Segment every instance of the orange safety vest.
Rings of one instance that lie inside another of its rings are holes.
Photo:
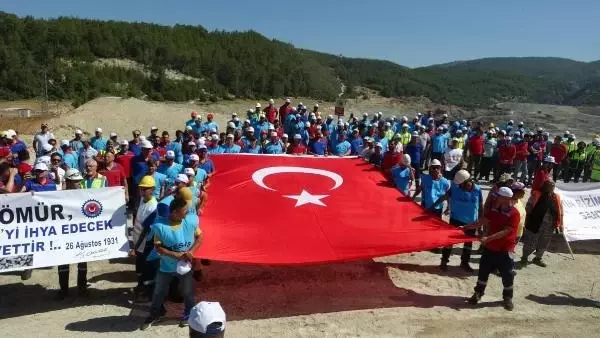
[[[563,225],[563,210],[561,201],[560,196],[556,193],[554,193],[554,200],[557,204],[558,208],[558,216],[556,222],[555,227],[559,229],[562,229]],[[532,190],[530,199],[532,200],[532,209],[536,205],[541,195],[541,192],[536,190]]]

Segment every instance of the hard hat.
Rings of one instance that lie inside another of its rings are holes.
[[[403,164],[408,166],[408,164],[409,166],[411,162],[411,158],[410,155],[406,154],[405,153],[402,157],[402,162]]]
[[[152,176],[146,175],[141,179],[139,184],[137,185],[141,188],[151,188],[155,187],[156,184],[154,179]]]
[[[470,178],[470,173],[467,171],[463,169],[464,170],[459,170],[455,175],[454,179],[454,183],[458,185],[462,184]]]
[[[261,104],[257,102],[255,107],[257,108],[261,108]]]
[[[270,104],[274,104],[274,99],[270,99],[269,102]]]
[[[441,162],[437,159],[433,159],[431,162],[430,166],[437,166],[441,167]]]

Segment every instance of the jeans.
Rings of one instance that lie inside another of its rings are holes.
[[[468,166],[468,170],[469,172],[473,172],[473,178],[478,179],[480,174],[481,168],[482,159],[482,155],[471,155],[469,161]]]
[[[195,304],[194,293],[194,285],[193,272],[191,271],[184,275],[180,275],[176,273],[168,273],[159,271],[156,276],[154,289],[150,311],[150,316],[155,318],[159,317],[164,301],[164,299],[169,289],[169,285],[174,278],[177,278],[184,298],[184,318],[188,317],[192,308]]]
[[[528,170],[527,169],[527,161],[525,160],[515,160],[514,164],[514,168],[513,179],[516,181],[519,177],[519,173],[521,174],[520,179],[521,182],[526,183],[527,181]]]
[[[472,251],[472,242],[465,242],[463,245],[463,249],[461,257],[461,264],[467,264],[469,263]],[[442,264],[447,264],[452,253],[452,246],[442,248],[442,259],[441,257]],[[467,224],[456,220],[451,218],[449,223],[457,227],[467,225]],[[471,236],[476,236],[476,229],[471,229],[469,230],[464,230],[464,234]]]
[[[491,272],[497,269],[501,275],[503,286],[503,299],[512,299],[513,295],[514,272],[513,274],[514,262],[508,252],[495,252],[485,248],[481,257],[477,282],[475,288],[475,292],[481,296],[483,296],[486,288],[488,279]]]
[[[554,182],[558,182],[559,177],[561,177],[562,171],[562,164],[560,163],[555,163],[553,166],[553,174],[552,172],[553,180]]]

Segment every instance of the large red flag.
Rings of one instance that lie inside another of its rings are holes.
[[[426,250],[470,240],[462,232],[429,215],[418,205],[404,197],[387,183],[381,173],[359,159],[334,157],[231,155],[213,155],[216,171],[208,190],[208,200],[203,213],[200,217],[200,225],[204,234],[204,241],[195,256],[215,260],[249,263],[280,264],[298,264],[352,260]]]

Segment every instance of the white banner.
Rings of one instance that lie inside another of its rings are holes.
[[[567,241],[574,241],[600,239],[600,185],[596,183],[592,184],[579,183],[577,184],[557,184],[557,191],[560,195],[562,203],[564,216],[563,222],[564,224],[564,234]]]
[[[0,272],[3,272],[114,258],[127,256],[129,245],[126,235],[126,212],[124,192],[122,187],[109,188],[9,194],[0,196]]]

